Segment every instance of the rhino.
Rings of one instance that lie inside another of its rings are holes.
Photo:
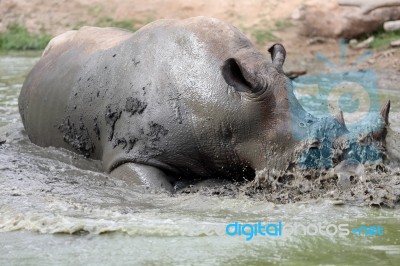
[[[300,160],[306,161],[323,155],[323,148],[331,149],[340,137],[349,133],[341,115],[319,119],[304,110],[295,97],[290,80],[283,71],[286,54],[284,46],[278,43],[269,48],[270,59],[256,49],[249,39],[235,27],[218,19],[205,17],[196,17],[182,20],[159,20],[151,23],[134,32],[116,28],[83,27],[78,30],[69,31],[52,39],[24,82],[19,98],[19,110],[25,130],[30,140],[37,145],[45,147],[50,146],[64,148],[100,161],[105,172],[137,184],[174,191],[174,186],[181,180],[201,180],[213,177],[222,177],[234,180],[253,177],[256,171],[266,168],[287,169]],[[381,121],[385,122],[374,133],[374,139],[381,142],[388,124],[389,105],[382,110]]]

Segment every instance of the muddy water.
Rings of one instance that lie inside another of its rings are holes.
[[[400,209],[385,209],[338,205],[328,200],[321,200],[283,205],[278,205],[238,195],[234,198],[196,194],[170,196],[146,192],[144,188],[133,187],[99,172],[97,162],[88,160],[65,150],[38,147],[30,143],[24,131],[18,114],[17,99],[24,77],[37,59],[37,54],[2,54],[0,58],[0,138],[6,139],[6,143],[0,146],[0,265],[58,264],[63,265],[79,264],[92,265],[104,264],[133,265],[139,264],[188,265],[196,264],[203,265],[217,264],[226,265],[246,264],[253,265],[284,264],[289,265],[397,265],[400,261]],[[256,236],[247,242],[244,236],[228,236],[225,231],[226,225],[235,221],[246,223],[268,222],[275,223],[282,222],[286,225],[301,224],[307,226],[312,224],[333,225],[346,224],[349,229],[361,226],[380,226],[383,230],[383,236],[358,236],[351,233],[347,236],[329,235],[306,235],[301,231],[297,234],[290,235],[283,232],[283,236]],[[399,93],[389,91],[382,97],[395,98]]]

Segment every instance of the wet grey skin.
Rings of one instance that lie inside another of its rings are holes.
[[[292,164],[296,151],[303,149],[318,149],[322,139],[334,139],[347,132],[343,122],[335,118],[315,119],[300,106],[291,89],[291,84],[282,69],[286,54],[284,47],[280,44],[273,45],[269,50],[272,60],[261,54],[238,29],[217,19],[204,17],[196,17],[183,20],[159,20],[144,27],[134,33],[116,28],[84,27],[77,31],[69,31],[53,39],[24,82],[19,99],[19,109],[25,129],[31,141],[40,146],[61,147],[101,161],[105,172],[133,183],[173,191],[174,184],[180,180],[193,180],[220,177],[240,179],[266,167],[285,170]]]

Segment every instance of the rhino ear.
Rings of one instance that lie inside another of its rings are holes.
[[[226,82],[230,85],[234,87],[237,91],[244,92],[257,92],[261,89],[256,79],[256,77],[247,71],[246,68],[241,65],[238,60],[233,58],[228,58],[223,64],[221,68],[222,74]]]
[[[279,43],[276,43],[268,49],[268,51],[271,55],[273,65],[279,70],[277,71],[283,71],[283,65],[286,57],[286,53],[285,49],[283,45]]]

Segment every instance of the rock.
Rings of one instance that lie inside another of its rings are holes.
[[[400,20],[396,20],[398,21],[389,21],[385,22],[383,26],[385,31],[388,32],[392,31],[396,31],[400,30]]]
[[[393,41],[390,43],[391,47],[400,47],[400,40],[397,40]]]
[[[371,43],[374,41],[374,36],[372,36],[367,39],[359,43],[353,44],[355,43],[351,44],[350,43],[350,47],[354,49],[362,49],[369,48]]]
[[[308,45],[320,44],[328,42],[327,41],[327,39],[322,37],[314,37],[310,39],[307,42]]]
[[[334,3],[319,4],[321,5],[306,5],[302,7],[294,12],[300,26],[300,34],[310,37],[316,37],[314,36],[333,38],[345,38],[349,39],[358,37],[375,31],[382,27],[383,23],[389,20],[400,20],[400,7],[385,7],[374,10],[367,14],[362,14],[361,9],[357,7],[341,7]]]

